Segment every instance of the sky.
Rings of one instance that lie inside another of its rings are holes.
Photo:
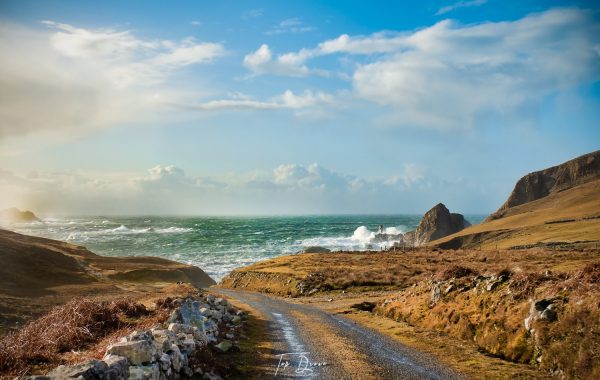
[[[101,2],[2,0],[0,10],[0,208],[15,206],[45,215],[169,214],[208,215],[422,213],[441,201],[453,212],[487,214],[500,207],[520,177],[600,148],[600,19],[597,1],[532,1],[469,0],[457,1],[243,1],[105,1]]]

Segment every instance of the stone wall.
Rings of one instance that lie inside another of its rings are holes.
[[[44,376],[29,377],[36,380],[54,379],[87,379],[118,380],[125,379],[154,380],[195,378],[215,380],[221,378],[212,371],[206,371],[206,365],[203,366],[205,370],[192,364],[189,359],[199,350],[208,349],[223,353],[228,352],[235,344],[234,340],[245,319],[245,313],[232,307],[227,300],[210,295],[200,297],[175,300],[178,305],[165,325],[147,330],[137,330],[108,347],[102,360],[93,360],[73,366],[59,366]]]

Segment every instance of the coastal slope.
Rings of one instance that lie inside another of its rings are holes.
[[[598,150],[578,157],[556,166],[528,174],[519,179],[507,200],[497,211],[489,216],[486,220],[490,221],[515,214],[515,207],[521,205],[576,187],[583,184],[592,182],[600,179],[600,150]]]
[[[597,248],[600,244],[600,159],[600,150],[582,156],[551,168],[528,174],[520,179],[505,203],[482,223],[443,238],[430,242],[430,246],[447,249],[470,248],[499,249],[536,247]]]
[[[107,257],[98,255],[80,246],[54,240],[24,235],[0,229],[0,317],[0,330],[11,328],[22,322],[45,312],[53,306],[64,303],[77,296],[95,296],[108,298],[118,296],[139,296],[160,291],[179,282],[188,283],[198,288],[207,287],[216,283],[199,268],[193,266],[155,257]]]

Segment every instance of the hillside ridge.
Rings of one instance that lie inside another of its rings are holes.
[[[530,173],[520,178],[505,203],[495,212],[490,215],[485,221],[489,221],[501,218],[508,214],[510,209],[517,206],[543,198],[551,194],[557,193],[594,180],[600,179],[600,149],[593,152],[580,156],[555,166]]]

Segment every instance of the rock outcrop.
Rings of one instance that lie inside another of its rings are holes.
[[[416,230],[409,232],[404,235],[404,241],[406,245],[420,246],[427,243],[460,231],[471,225],[462,214],[450,213],[446,206],[440,202],[426,213],[420,222]]]
[[[39,221],[39,219],[33,212],[29,211],[21,211],[15,207],[3,210],[0,211],[0,222],[13,223],[17,223],[32,222]]]
[[[311,246],[302,250],[300,253],[330,253],[331,251],[330,249],[318,246]]]
[[[206,370],[212,365],[191,360],[198,351],[209,349],[219,353],[224,353],[232,349],[237,343],[230,341],[238,336],[245,317],[245,313],[232,307],[225,299],[208,295],[198,299],[175,300],[180,306],[173,312],[166,325],[146,330],[137,330],[108,347],[103,360],[94,360],[70,366],[61,365],[44,376],[31,376],[30,380],[47,380],[72,378],[85,379],[131,379],[148,380],[201,378],[217,380],[222,378],[212,371]]]
[[[489,216],[485,221],[490,221],[504,217],[511,208],[517,206],[543,198],[549,195],[563,191],[588,182],[600,179],[600,150],[578,157],[559,165],[525,175],[516,184],[514,189],[505,203],[494,213]]]

